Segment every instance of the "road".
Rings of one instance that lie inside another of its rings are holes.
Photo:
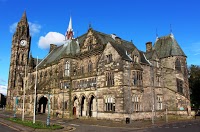
[[[161,126],[156,126],[151,128],[145,129],[141,132],[200,132],[200,122],[199,120],[197,121],[191,121],[176,123],[168,124]]]
[[[12,127],[7,125],[7,124],[2,123],[4,122],[0,122],[0,131],[3,132],[19,132],[14,128]]]
[[[132,128],[128,128],[114,127],[100,126],[94,125],[90,125],[75,123],[77,124],[73,123],[75,124],[70,124],[62,123],[69,126],[75,127],[75,130],[72,132],[131,132],[139,130],[139,129]]]
[[[74,132],[200,132],[200,120],[194,121],[194,120],[192,121],[182,122],[176,123],[172,123],[160,126],[154,126],[150,128],[141,129],[127,128],[115,127],[117,128],[110,127],[106,127],[94,125],[89,125],[76,123],[72,124],[68,123],[62,123],[68,125],[73,126],[77,129],[74,130]]]
[[[180,122],[173,123],[171,122],[168,124],[151,126],[151,124],[147,129],[147,125],[146,123],[146,128],[144,128],[145,122],[133,122],[130,124],[123,124],[107,121],[101,120],[103,121],[95,120],[86,120],[76,119],[70,120],[66,119],[54,118],[52,120],[51,118],[51,123],[53,123],[60,124],[64,126],[70,126],[74,128],[73,132],[200,132],[200,118],[198,118],[195,120],[187,120]],[[10,125],[6,126],[4,121],[6,121],[2,119],[5,118],[8,116],[12,115],[12,113],[10,114],[4,112],[0,113],[0,132],[16,132],[17,130],[12,129],[9,127],[7,126],[11,126],[15,127],[21,130],[22,129],[19,125],[18,128],[17,125],[12,123]],[[37,120],[46,121],[46,115],[37,115]],[[31,117],[26,117],[31,119],[33,118]],[[135,128],[139,126],[142,126],[138,128]],[[58,130],[60,132],[64,130]],[[21,117],[21,115],[17,115],[20,117]],[[113,126],[114,127],[109,127],[109,126]]]

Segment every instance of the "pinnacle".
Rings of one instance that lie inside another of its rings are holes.
[[[20,21],[28,22],[27,21],[27,19],[26,12],[25,10]]]

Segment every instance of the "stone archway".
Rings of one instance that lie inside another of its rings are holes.
[[[78,106],[79,102],[78,104],[78,98],[75,96],[73,100],[73,111],[72,111],[74,116],[78,115]]]
[[[81,109],[80,112],[80,116],[86,116],[87,113],[85,112],[87,111],[86,106],[87,108],[86,104],[86,100],[85,96],[82,96],[81,100],[80,109]]]
[[[40,99],[38,105],[39,103],[38,112],[39,113],[45,113],[48,100],[46,97],[42,96]]]
[[[94,101],[95,97],[92,95],[91,95],[89,103],[89,116],[92,117],[93,116],[93,112],[95,104],[95,99]]]

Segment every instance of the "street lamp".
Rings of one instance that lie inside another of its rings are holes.
[[[50,93],[48,91],[48,109],[47,122],[47,126],[50,126],[50,102],[51,104],[50,99]]]

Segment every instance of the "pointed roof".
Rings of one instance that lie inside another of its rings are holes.
[[[26,12],[25,10],[20,21],[21,22],[26,22],[27,24],[27,17]]]
[[[173,35],[174,34],[171,34],[166,36],[160,37],[157,39],[156,40],[155,45],[154,43],[154,48],[156,51],[159,57],[159,58],[163,58],[171,56],[182,56],[186,57],[185,53],[183,51],[175,39]]]
[[[68,28],[66,34],[66,40],[71,40],[73,38],[73,34],[72,23],[72,19],[70,15],[70,18]]]
[[[70,18],[69,23],[67,31],[70,32],[68,31],[73,31],[72,26],[72,19],[70,15]]]

